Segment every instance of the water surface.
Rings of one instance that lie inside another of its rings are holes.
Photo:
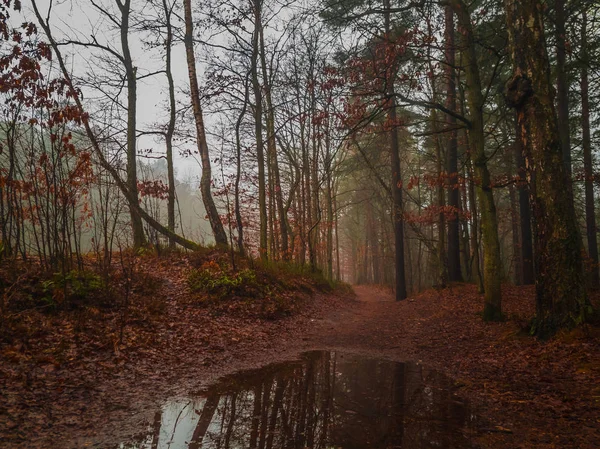
[[[435,371],[414,363],[400,363],[326,351],[317,351],[304,354],[299,361],[270,365],[262,369],[243,372],[226,377],[196,397],[166,402],[156,413],[152,424],[136,439],[120,445],[120,449],[302,449],[306,448],[373,449],[469,448],[469,429],[470,413],[467,404],[454,394],[451,380]]]

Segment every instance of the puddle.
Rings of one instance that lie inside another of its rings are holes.
[[[469,448],[470,416],[468,405],[454,394],[451,380],[435,371],[414,363],[398,363],[335,352],[315,351],[303,355],[300,361],[271,365],[261,369],[228,376],[196,397],[167,402],[156,412],[153,423],[137,439],[120,445],[120,449],[301,449],[310,448],[363,449]]]

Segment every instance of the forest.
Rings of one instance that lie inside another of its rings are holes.
[[[356,352],[397,362],[426,361],[426,367],[396,378],[368,365],[383,384],[376,400],[402,410],[400,437],[396,420],[386,424],[380,445],[335,436],[335,418],[350,419],[335,403],[336,378],[365,379],[358,371],[338,372],[336,353],[318,356],[329,386],[314,386],[325,399],[307,398],[315,368],[310,355],[293,382],[271,374],[244,392],[248,416],[235,417],[235,392],[211,405],[211,395],[191,402],[205,430],[191,433],[189,448],[221,447],[221,436],[208,437],[223,406],[221,425],[242,421],[238,446],[259,448],[286,447],[599,447],[600,375],[598,212],[600,125],[600,4],[585,0],[0,0],[0,379],[0,447],[72,447],[167,448],[164,417],[176,415],[166,404],[146,442],[129,440],[135,425],[110,428],[122,413],[190,387],[195,363],[208,384],[225,374],[292,358],[309,349]],[[452,420],[452,383],[482,416],[474,425],[461,408],[460,426],[469,428],[469,439],[427,425],[414,427],[406,419]],[[307,441],[304,421],[289,429],[295,413],[309,420],[321,437]],[[101,426],[80,413],[86,409],[117,414]],[[432,367],[457,381],[432,388]],[[523,420],[538,403],[544,403],[528,426]],[[414,419],[407,397],[421,400]],[[263,394],[265,417],[253,422]],[[107,406],[116,395],[128,405]],[[287,438],[271,437],[280,425]],[[439,390],[442,403],[424,391]],[[445,411],[440,419],[431,407]]]

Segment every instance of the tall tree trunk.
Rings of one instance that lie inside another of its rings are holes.
[[[274,178],[272,172],[271,155],[267,148],[267,179],[268,185],[267,189],[268,195],[267,194],[268,206],[267,210],[268,212],[268,245],[270,256],[273,260],[278,260],[279,256],[279,247],[278,234],[275,228],[276,215],[277,213],[273,191],[274,193]]]
[[[372,251],[371,234],[372,236],[372,220],[370,215],[365,217],[365,235],[364,246],[365,250],[363,255],[364,271],[364,283],[368,284],[372,282],[371,273],[371,265],[370,261],[372,260],[369,256]]]
[[[129,45],[129,35],[131,0],[126,0],[122,2],[119,0],[115,0],[118,7],[121,13],[120,32],[121,43],[123,55],[123,62],[126,72],[127,92],[127,186],[132,195],[132,200],[135,193],[135,202],[138,198],[137,173],[136,122],[137,108],[137,68],[134,66]],[[130,204],[130,212],[132,224],[133,238],[133,245],[136,249],[142,247],[146,242],[142,221],[139,215],[134,212],[137,205]]]
[[[570,328],[586,319],[591,310],[585,289],[581,250],[582,245],[574,208],[572,191],[569,187],[569,175],[563,161],[563,155],[550,77],[550,68],[544,39],[543,6],[540,0],[505,0],[510,49],[515,73],[507,85],[507,101],[517,112],[520,134],[525,149],[527,173],[535,224],[536,314],[533,330],[537,335],[543,338],[553,335],[559,328]]]
[[[327,277],[329,280],[333,280],[333,223],[334,217],[332,185],[331,174],[329,169],[327,174],[325,199],[327,208],[326,242],[326,257]]]
[[[581,50],[582,54],[581,79],[582,129],[582,142],[584,157],[585,193],[586,226],[589,257],[593,265],[590,274],[590,283],[593,289],[597,289],[600,285],[600,280],[598,262],[598,250],[594,192],[592,151],[591,150],[590,121],[589,91],[588,68],[589,60],[587,38],[587,12],[584,7],[581,28]]]
[[[310,236],[310,231],[313,225],[312,204],[312,192],[310,172],[310,161],[308,143],[308,136],[304,141],[302,145],[303,173],[302,172],[303,182],[303,216],[303,236],[302,241],[303,255],[302,259],[305,263],[306,255],[306,249],[308,249],[309,261],[311,268],[315,268],[312,265],[314,257],[313,253],[314,253],[312,242]]]
[[[452,282],[459,282],[463,280],[461,270],[460,256],[459,207],[458,157],[458,144],[456,126],[456,117],[446,114],[446,126],[450,128],[447,151],[448,205],[453,210],[448,220],[448,253],[447,257],[448,273],[448,279]],[[453,9],[449,5],[445,9],[445,50],[447,93],[446,108],[451,111],[456,111],[456,89],[455,66],[454,23]]]
[[[311,226],[308,232],[309,248],[309,256],[311,269],[316,270],[319,266],[318,259],[318,255],[320,239],[320,223],[321,219],[320,208],[319,187],[320,183],[318,170],[319,166],[319,147],[320,143],[317,134],[318,134],[316,122],[311,120],[311,132],[310,138],[312,150],[312,158],[310,158],[310,167],[309,172],[312,197],[311,211],[312,219]],[[310,100],[310,111],[311,117],[314,117],[317,111],[317,101],[314,88],[315,84],[314,73],[311,71],[309,92]]]
[[[176,111],[175,86],[172,71],[172,54],[173,32],[171,20],[173,7],[167,4],[167,0],[163,0],[163,7],[165,15],[167,36],[165,41],[166,61],[165,71],[168,83],[169,101],[169,121],[165,137],[166,141],[166,151],[168,186],[168,199],[167,203],[168,227],[170,231],[175,232],[175,194],[176,196],[173,156],[173,138],[176,122]],[[169,240],[169,247],[174,248],[175,242],[171,237]]]
[[[200,186],[203,201],[209,220],[216,244],[222,246],[227,246],[228,242],[225,231],[211,193],[212,175],[211,164],[206,137],[197,76],[194,50],[193,27],[193,21],[191,5],[191,0],[184,0],[185,31],[185,35],[184,39],[190,84],[190,92],[194,115],[197,135],[197,145],[201,160],[202,166],[202,172]]]
[[[469,174],[468,191],[469,207],[472,219],[471,236],[472,267],[471,270],[473,279],[477,285],[479,293],[484,293],[484,283],[479,254],[480,254],[479,235],[479,222],[477,204],[475,190],[474,172],[471,160],[471,155],[469,154],[467,158],[467,167]]]
[[[567,78],[566,65],[566,41],[565,18],[565,0],[555,0],[555,23],[556,57],[557,91],[558,127],[564,165],[568,176],[568,182],[571,183],[572,172],[570,140],[568,92],[569,87]]]
[[[251,3],[254,10],[254,29],[252,39],[252,47],[251,69],[252,83],[254,95],[254,104],[255,134],[258,169],[259,218],[260,222],[259,237],[259,246],[260,256],[263,261],[268,260],[268,225],[266,191],[264,144],[262,132],[262,95],[258,72],[259,45],[260,35],[262,0],[253,0]]]
[[[337,203],[337,184],[336,184],[333,195],[332,202],[333,200],[335,231],[335,241],[336,263],[336,280],[341,281],[340,251],[339,232],[339,213]]]
[[[470,281],[472,281],[472,271],[470,267],[470,235],[468,221],[465,217],[464,219],[460,220],[461,228],[461,240],[462,244],[461,257],[461,263],[464,268],[465,272],[465,278]],[[468,211],[467,202],[468,204],[467,195],[467,190],[466,185],[460,197],[460,211]]]
[[[390,144],[392,168],[393,211],[395,247],[395,296],[397,301],[405,299],[407,296],[405,272],[404,240],[403,198],[398,135],[398,131],[395,125],[392,126]],[[394,95],[394,89],[393,86],[389,88],[388,94],[391,95],[389,102],[390,104],[388,114],[390,122],[395,124],[397,122],[396,103]]]
[[[247,109],[249,102],[249,82],[248,77],[246,77],[244,87],[244,102],[236,123],[235,129],[236,141],[236,174],[234,190],[235,202],[234,206],[235,210],[237,233],[237,245],[241,256],[245,256],[244,237],[244,227],[241,213],[240,194],[241,173],[242,167],[241,168],[242,160],[241,155],[242,151],[241,136],[241,128]]]
[[[472,27],[470,14],[465,3],[461,0],[450,0],[462,29],[464,66],[467,86],[466,93],[469,111],[470,124],[469,131],[469,143],[473,160],[474,172],[477,179],[477,194],[480,206],[482,232],[484,251],[484,321],[496,321],[502,319],[501,300],[501,262],[496,209],[491,182],[491,177],[487,165],[487,158],[485,152],[485,142],[483,112],[484,102],[475,46],[475,40]]]
[[[381,285],[381,263],[379,229],[379,224],[374,213],[371,203],[368,203],[368,209],[369,219],[372,220],[372,232],[371,239],[372,257],[373,283],[377,285]]]
[[[523,150],[522,140],[520,134],[520,128],[517,120],[515,120],[516,129],[515,154],[515,160],[517,168],[518,180],[519,211],[520,241],[520,255],[522,272],[521,275],[523,285],[531,285],[535,283],[533,249],[533,240],[531,226],[531,210],[529,198],[529,187],[527,181],[527,175]]]
[[[281,186],[279,165],[276,144],[274,107],[273,107],[271,91],[271,84],[267,67],[263,27],[261,22],[260,27],[260,53],[263,79],[264,89],[264,95],[266,103],[266,116],[267,148],[273,177],[274,191],[270,195],[274,195],[278,216],[279,226],[279,230],[281,237],[281,254],[284,261],[289,259],[289,241],[287,219],[283,202],[283,192]]]
[[[404,238],[403,199],[399,142],[397,124],[397,105],[394,84],[396,70],[392,70],[392,74],[389,78],[387,83],[388,119],[391,128],[390,135],[390,142],[392,185],[392,213],[394,230],[395,248],[395,299],[398,301],[406,299],[407,293],[405,271]],[[387,43],[391,44],[390,0],[384,0],[385,18],[385,30]]]
[[[518,206],[517,201],[517,197],[514,186],[511,184],[508,186],[509,192],[511,223],[512,244],[513,252],[514,282],[515,285],[523,285],[523,273],[521,249],[521,242],[519,226],[520,221],[517,210]]]
[[[444,186],[442,179],[443,171],[443,158],[440,138],[437,127],[437,115],[435,110],[432,110],[432,122],[434,123],[436,162],[436,172],[438,181],[437,186],[437,200],[439,209],[438,218],[438,241],[437,252],[439,268],[438,269],[438,287],[443,288],[447,287],[448,277],[448,268],[446,242],[446,219],[445,208],[446,204]]]

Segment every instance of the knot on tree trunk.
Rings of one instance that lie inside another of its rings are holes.
[[[525,75],[519,72],[512,77],[506,84],[505,97],[507,103],[510,107],[517,108],[523,105],[528,98],[533,95],[534,92],[531,80]]]

